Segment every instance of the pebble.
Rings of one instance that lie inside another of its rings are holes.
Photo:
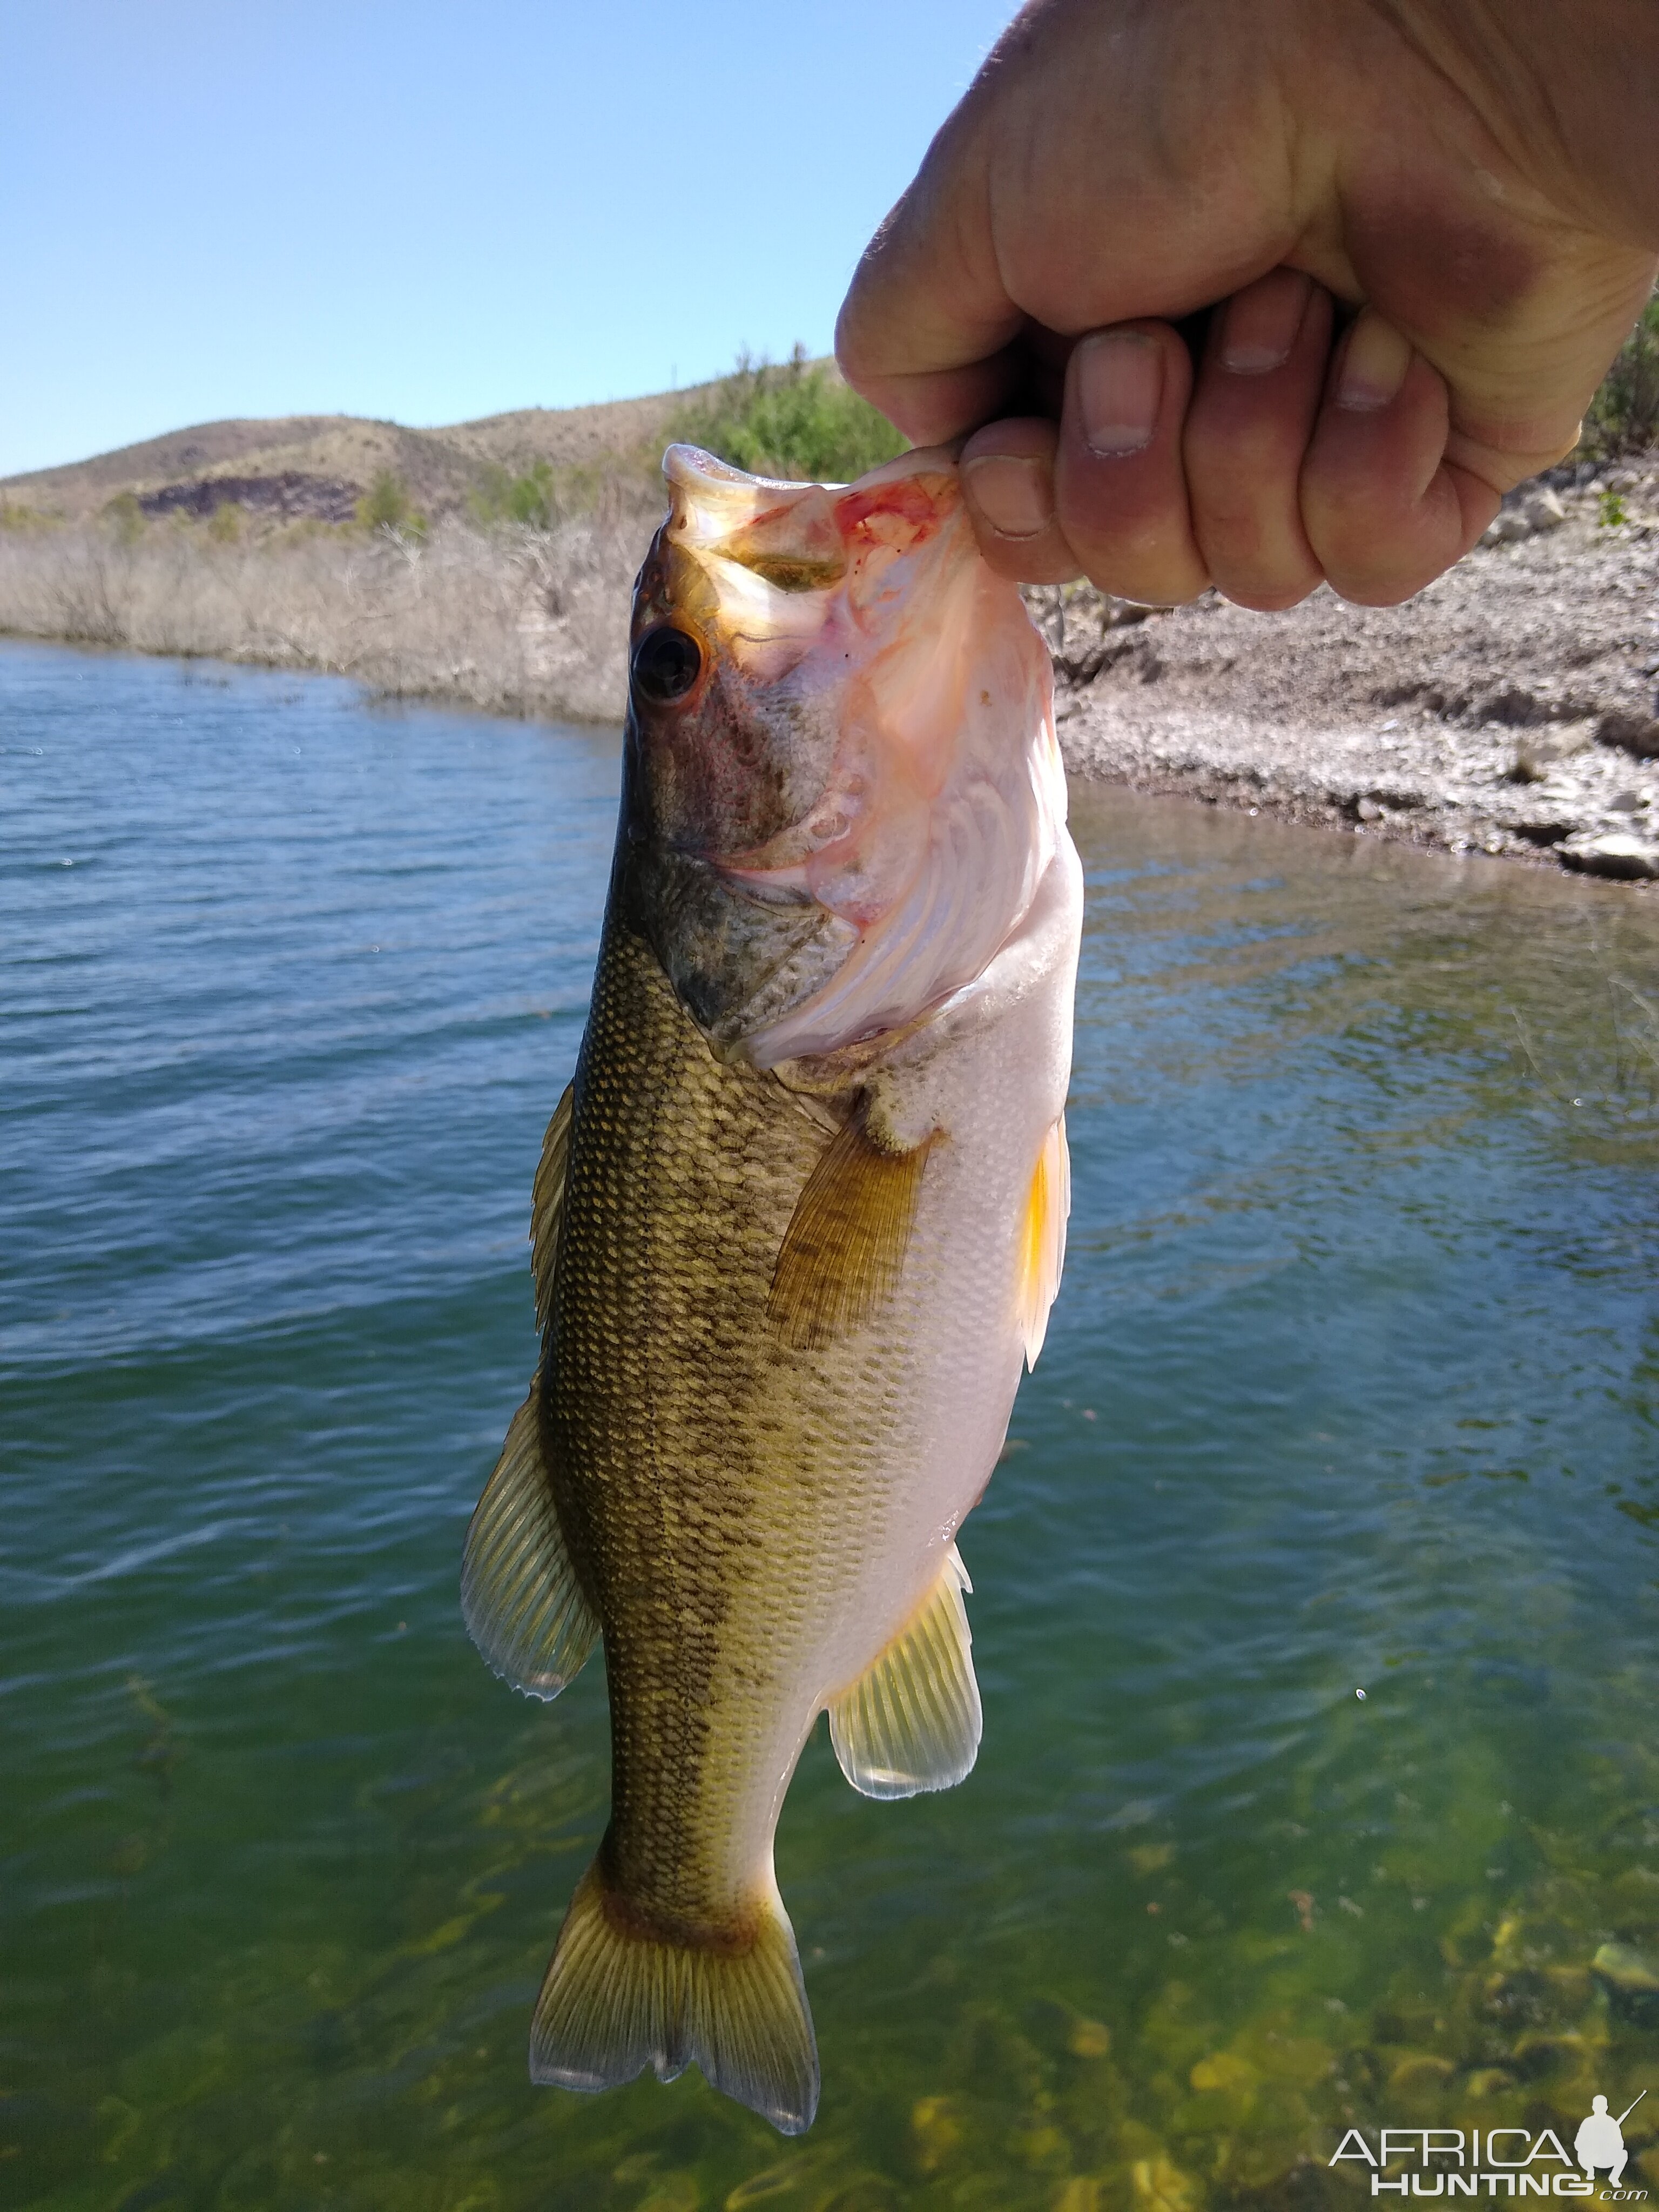
[[[1516,542],[1560,526],[1567,519],[1566,510],[1558,495],[1548,487],[1540,487],[1527,493],[1511,506],[1505,506],[1486,531],[1480,542],[1485,545],[1494,546]]]
[[[1563,863],[1581,872],[1625,881],[1659,879],[1659,845],[1624,832],[1613,832],[1594,836],[1572,837],[1555,848]]]
[[[1659,757],[1659,718],[1641,711],[1620,708],[1608,710],[1601,715],[1595,727],[1595,738],[1600,744],[1617,746],[1644,757]]]
[[[1543,782],[1553,765],[1587,750],[1595,740],[1595,726],[1590,720],[1578,720],[1528,733],[1519,741],[1511,773],[1512,781],[1528,783]]]

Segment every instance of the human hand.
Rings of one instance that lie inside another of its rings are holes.
[[[1104,591],[1154,605],[1185,602],[1211,584],[1247,607],[1285,608],[1325,580],[1353,601],[1392,605],[1419,590],[1476,542],[1508,489],[1572,448],[1583,410],[1653,284],[1659,225],[1659,0],[1033,0],[1007,31],[864,257],[842,311],[836,344],[846,376],[919,444],[962,437],[963,488],[987,558],[1003,573],[1038,583],[1085,574]],[[1195,361],[1174,321],[1213,306]]]

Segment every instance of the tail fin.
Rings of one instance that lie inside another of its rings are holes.
[[[574,1892],[538,2003],[532,2030],[530,2069],[532,2081],[593,2092],[630,2081],[649,2064],[665,2082],[695,2062],[712,2087],[760,2113],[786,2136],[804,2133],[815,2117],[819,2082],[817,2049],[792,1928],[775,1889],[766,1902],[754,1940],[741,1950],[675,1944],[632,1928],[608,1906],[605,1884],[596,1861]]]

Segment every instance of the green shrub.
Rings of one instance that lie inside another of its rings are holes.
[[[130,489],[118,494],[106,504],[104,512],[118,543],[125,547],[135,544],[144,528],[144,518],[136,495]]]
[[[1620,352],[1586,414],[1579,451],[1588,457],[1600,459],[1659,443],[1659,294],[1650,301],[1637,326]]]
[[[425,535],[426,520],[413,506],[408,489],[401,478],[390,470],[378,472],[368,492],[357,502],[357,518],[363,526],[416,538]]]
[[[784,478],[848,481],[903,451],[906,442],[878,411],[841,381],[827,363],[811,362],[799,345],[787,362],[776,365],[740,356],[735,373],[687,401],[671,421],[670,434],[752,473]]]
[[[471,501],[475,516],[483,523],[509,521],[544,532],[551,529],[559,514],[552,467],[545,459],[538,459],[526,471],[515,477],[497,465],[488,469],[474,489]]]
[[[222,503],[214,508],[208,523],[209,535],[216,542],[227,544],[236,542],[240,538],[243,510],[239,502],[232,501]]]

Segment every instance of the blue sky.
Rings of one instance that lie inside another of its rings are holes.
[[[476,0],[355,6],[349,0],[0,0],[0,474],[66,461],[203,419],[337,410],[434,424],[529,404],[564,405],[659,389],[720,372],[743,345],[778,356],[797,340],[823,351],[855,257],[1016,3],[999,0],[703,0],[702,6]]]

